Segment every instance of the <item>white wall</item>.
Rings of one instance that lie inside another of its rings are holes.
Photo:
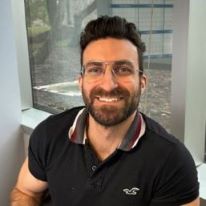
[[[206,29],[204,20],[206,19],[206,0],[175,0],[174,7],[174,22],[173,45],[172,75],[172,94],[171,98],[172,112],[172,132],[183,141],[192,154],[195,160],[197,165],[204,161],[205,143],[206,103],[206,43],[205,39],[206,35]]]
[[[186,146],[190,149],[196,161],[203,161],[203,156],[205,149],[205,134],[206,112],[206,38],[206,27],[205,23],[206,15],[206,0],[190,0],[189,17],[188,55],[187,66],[187,71],[186,98],[185,133],[185,142]]]
[[[172,64],[172,82],[171,87],[172,85],[171,104],[171,126],[172,132],[175,136],[184,141],[185,116],[185,103],[186,89],[186,85],[187,75],[186,77],[187,69],[187,63],[188,43],[188,39],[189,17],[189,0],[174,0],[173,19],[174,24],[173,29],[173,50],[172,55],[173,53]]]
[[[17,65],[16,50],[15,43],[14,28],[12,20],[12,13],[11,0],[1,0],[0,3],[0,95],[0,160],[0,206],[8,206],[9,193],[16,180],[17,172],[21,163],[23,159],[23,139],[20,132],[21,113],[20,98]]]
[[[32,102],[31,81],[30,68],[29,61],[28,46],[27,41],[26,24],[25,13],[25,9],[24,0],[8,0],[12,2],[12,9],[14,24],[15,35],[17,54],[17,60],[19,79],[21,99],[21,106],[22,110],[27,109],[32,107]]]

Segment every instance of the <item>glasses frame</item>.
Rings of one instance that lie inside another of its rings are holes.
[[[94,78],[91,82],[93,82],[100,81],[104,76],[106,71],[106,67],[109,65],[113,66],[112,67],[111,69],[112,75],[116,78],[114,79],[118,79],[118,77],[114,70],[113,64],[114,65],[119,63],[119,64],[123,63],[122,64],[126,63],[131,65],[133,67],[134,71],[134,73],[136,72],[141,75],[143,74],[143,70],[137,69],[135,69],[135,65],[134,67],[135,62],[130,60],[122,60],[108,61],[92,60],[91,60],[86,63],[82,65],[81,70],[81,75],[86,77],[85,73],[86,67],[87,65],[91,63],[98,64],[98,63],[103,65],[103,72],[101,78],[95,80]]]

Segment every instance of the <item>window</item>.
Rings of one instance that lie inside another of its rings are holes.
[[[27,27],[32,83],[33,102],[34,107],[53,112],[60,112],[69,108],[83,104],[80,92],[78,88],[77,80],[80,70],[79,37],[81,30],[88,21],[102,14],[117,15],[124,17],[129,21],[134,22],[141,33],[143,41],[146,43],[147,51],[144,57],[144,61],[145,71],[149,77],[149,86],[141,101],[140,110],[144,112],[159,122],[170,131],[170,102],[171,84],[170,80],[171,76],[172,40],[172,24],[173,0],[131,0],[127,1],[121,0],[104,0],[106,1],[95,0],[25,0],[26,21]]]

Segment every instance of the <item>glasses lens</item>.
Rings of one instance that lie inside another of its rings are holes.
[[[84,74],[87,79],[87,80],[92,81],[96,81],[100,79],[104,72],[104,67],[103,63],[99,62],[91,62],[87,63],[84,67]]]
[[[133,64],[129,61],[113,61],[109,62],[89,62],[85,65],[83,67],[83,74],[87,80],[87,81],[92,82],[101,81],[105,73],[106,66],[108,65],[112,65],[111,69],[112,74],[115,76],[116,80],[121,81],[130,81],[130,78],[135,76],[134,75],[136,70],[134,68]]]
[[[118,64],[114,64],[113,69],[113,71],[116,77],[122,78],[123,76],[123,78],[130,77],[128,76],[134,75],[134,71],[135,71],[132,65],[127,63],[116,63]]]

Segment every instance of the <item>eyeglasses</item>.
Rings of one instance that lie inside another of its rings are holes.
[[[107,61],[103,62],[99,61],[90,61],[83,65],[82,70],[82,74],[86,79],[88,82],[97,82],[102,80],[104,76],[106,71],[106,67],[109,65],[111,65],[111,71],[113,75],[116,79],[118,81],[130,81],[132,76],[133,78],[134,76],[134,75],[138,73],[142,74],[143,72],[142,70],[136,69],[135,68],[132,62],[127,60],[121,60],[117,61]]]

